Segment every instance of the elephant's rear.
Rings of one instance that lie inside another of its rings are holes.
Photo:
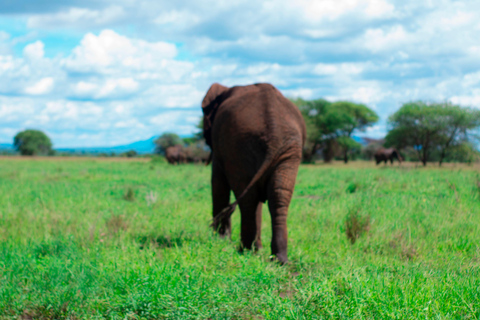
[[[231,179],[233,184],[242,184],[239,189],[245,184],[244,180],[250,180],[267,160],[272,162],[269,169],[281,162],[291,158],[300,160],[306,135],[305,125],[302,117],[297,107],[287,99],[276,89],[272,86],[267,84],[258,84],[250,86],[231,88],[231,96],[224,102],[217,115],[212,133],[214,157],[224,165],[227,172],[236,172],[235,177]]]
[[[231,97],[225,101],[217,116],[219,121],[216,124],[218,133],[227,129],[229,133],[227,138],[231,143],[232,139],[241,141],[243,148],[246,139],[251,142],[255,140],[264,142],[265,148],[274,149],[284,147],[288,145],[297,145],[301,147],[305,143],[306,134],[305,125],[301,114],[296,106],[282,95],[277,89],[268,84],[259,84],[255,85],[242,87],[233,87]],[[224,138],[219,135],[216,136],[220,139]]]

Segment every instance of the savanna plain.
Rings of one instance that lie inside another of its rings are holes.
[[[422,168],[409,164],[376,167],[373,163],[358,162],[347,165],[301,165],[289,213],[289,264],[282,266],[270,260],[271,229],[268,208],[264,206],[262,233],[264,248],[257,253],[238,253],[240,212],[234,212],[232,240],[220,239],[211,231],[210,167],[199,165],[170,166],[161,161],[101,161],[93,159],[75,159],[67,161],[41,159],[27,160],[0,158],[0,319],[372,319],[480,319],[480,176],[478,167],[451,165]]]

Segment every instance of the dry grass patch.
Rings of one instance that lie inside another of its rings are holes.
[[[128,229],[128,223],[125,219],[125,215],[112,215],[106,222],[106,226],[110,234],[117,234],[120,230],[124,231]]]

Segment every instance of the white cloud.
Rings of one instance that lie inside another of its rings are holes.
[[[410,40],[408,35],[402,26],[398,25],[386,31],[383,29],[371,29],[367,30],[364,36],[361,41],[367,49],[375,53],[382,51],[390,50],[400,48],[408,41]]]
[[[81,81],[73,86],[73,92],[75,96],[83,98],[101,99],[108,98],[119,98],[127,96],[132,94],[136,92],[139,87],[139,83],[133,79],[128,77],[126,78],[120,78],[108,79],[102,83],[97,83]]]
[[[10,36],[10,34],[4,31],[0,30],[0,56],[5,54],[9,54],[11,51]]]
[[[65,11],[58,12],[51,14],[39,14],[33,15],[28,18],[27,26],[30,28],[56,28],[64,26],[79,25],[84,27],[103,26],[118,20],[126,14],[123,8],[119,6],[111,6],[102,10],[95,10],[84,8],[73,7]]]
[[[16,64],[14,58],[11,56],[0,56],[0,73],[10,70],[14,69]]]
[[[177,50],[174,44],[163,42],[156,42],[152,43],[141,40],[133,40],[126,37],[122,36],[111,30],[104,30],[97,36],[91,33],[86,34],[82,40],[80,45],[73,49],[73,53],[67,58],[63,60],[63,65],[69,70],[77,72],[90,72],[113,73],[118,67],[139,70],[153,68],[157,68],[165,65],[165,60],[174,58],[177,54]]]
[[[136,119],[127,119],[129,120],[120,121],[114,124],[114,127],[117,128],[144,128],[145,126],[144,124],[140,122]]]
[[[7,40],[11,37],[10,36],[7,32],[0,30],[0,41],[2,42]]]
[[[47,94],[51,92],[54,86],[54,79],[51,77],[47,77],[40,80],[34,84],[30,86],[25,88],[25,93],[32,95],[42,95]]]
[[[198,124],[198,119],[201,113],[200,108],[198,112],[185,112],[174,111],[160,114],[151,118],[149,122],[156,127],[161,128],[161,132],[175,132],[179,134],[191,134],[197,131],[194,125]],[[178,125],[179,121],[184,120],[182,119],[189,118],[189,123],[185,125]]]
[[[454,96],[450,98],[450,101],[455,104],[459,104],[465,106],[473,107],[479,109],[480,109],[480,89],[473,89],[470,95]]]
[[[358,14],[364,13],[370,17],[375,18],[380,17],[384,17],[391,14],[394,10],[394,6],[391,4],[383,0],[325,0],[321,1],[309,0],[300,0],[294,2],[296,5],[301,7],[306,18],[314,22],[325,20],[323,19],[332,20],[337,19],[342,16],[355,12]]]
[[[387,94],[379,88],[377,87],[359,87],[352,92],[351,97],[352,100],[363,103],[372,105],[372,104],[382,100],[382,98]]]
[[[204,95],[206,93],[198,90],[195,86],[188,84],[184,85],[160,85],[151,87],[148,91],[146,91],[144,96],[148,98],[148,101],[155,105],[170,108],[189,108],[193,107],[198,106],[200,111],[200,105]]]
[[[131,78],[122,78],[118,79],[108,80],[107,81],[100,91],[98,97],[102,98],[110,96],[116,94],[130,94],[134,92],[138,89],[139,85],[136,81]]]
[[[76,84],[73,87],[74,94],[79,97],[95,96],[95,94],[98,90],[99,86],[97,84],[89,82],[81,81]]]
[[[371,0],[366,2],[365,12],[369,17],[378,18],[384,18],[393,15],[395,8],[395,6],[387,1],[381,0]]]
[[[24,48],[23,53],[24,57],[31,60],[39,60],[43,58],[44,54],[44,45],[42,41],[37,41],[28,45]]]
[[[281,90],[283,94],[283,95],[289,98],[296,98],[311,99],[313,96],[313,91],[312,89],[304,88],[297,88],[299,89]]]
[[[184,10],[180,11],[176,10],[171,10],[173,11],[163,12],[154,19],[153,22],[158,25],[175,25],[179,27],[185,27],[193,25],[200,22],[203,19],[197,14]]]

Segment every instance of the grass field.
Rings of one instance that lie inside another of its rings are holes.
[[[265,248],[258,253],[236,253],[239,242],[239,212],[234,213],[232,240],[221,240],[209,230],[211,211],[210,186],[210,167],[190,165],[176,166],[146,162],[115,162],[76,159],[69,161],[21,161],[4,158],[0,160],[0,319],[375,319],[480,319],[480,175],[478,170],[467,167],[417,168],[411,166],[377,167],[371,164],[301,166],[289,214],[289,265],[283,266],[270,262],[270,218],[265,205],[263,221],[263,241]]]

